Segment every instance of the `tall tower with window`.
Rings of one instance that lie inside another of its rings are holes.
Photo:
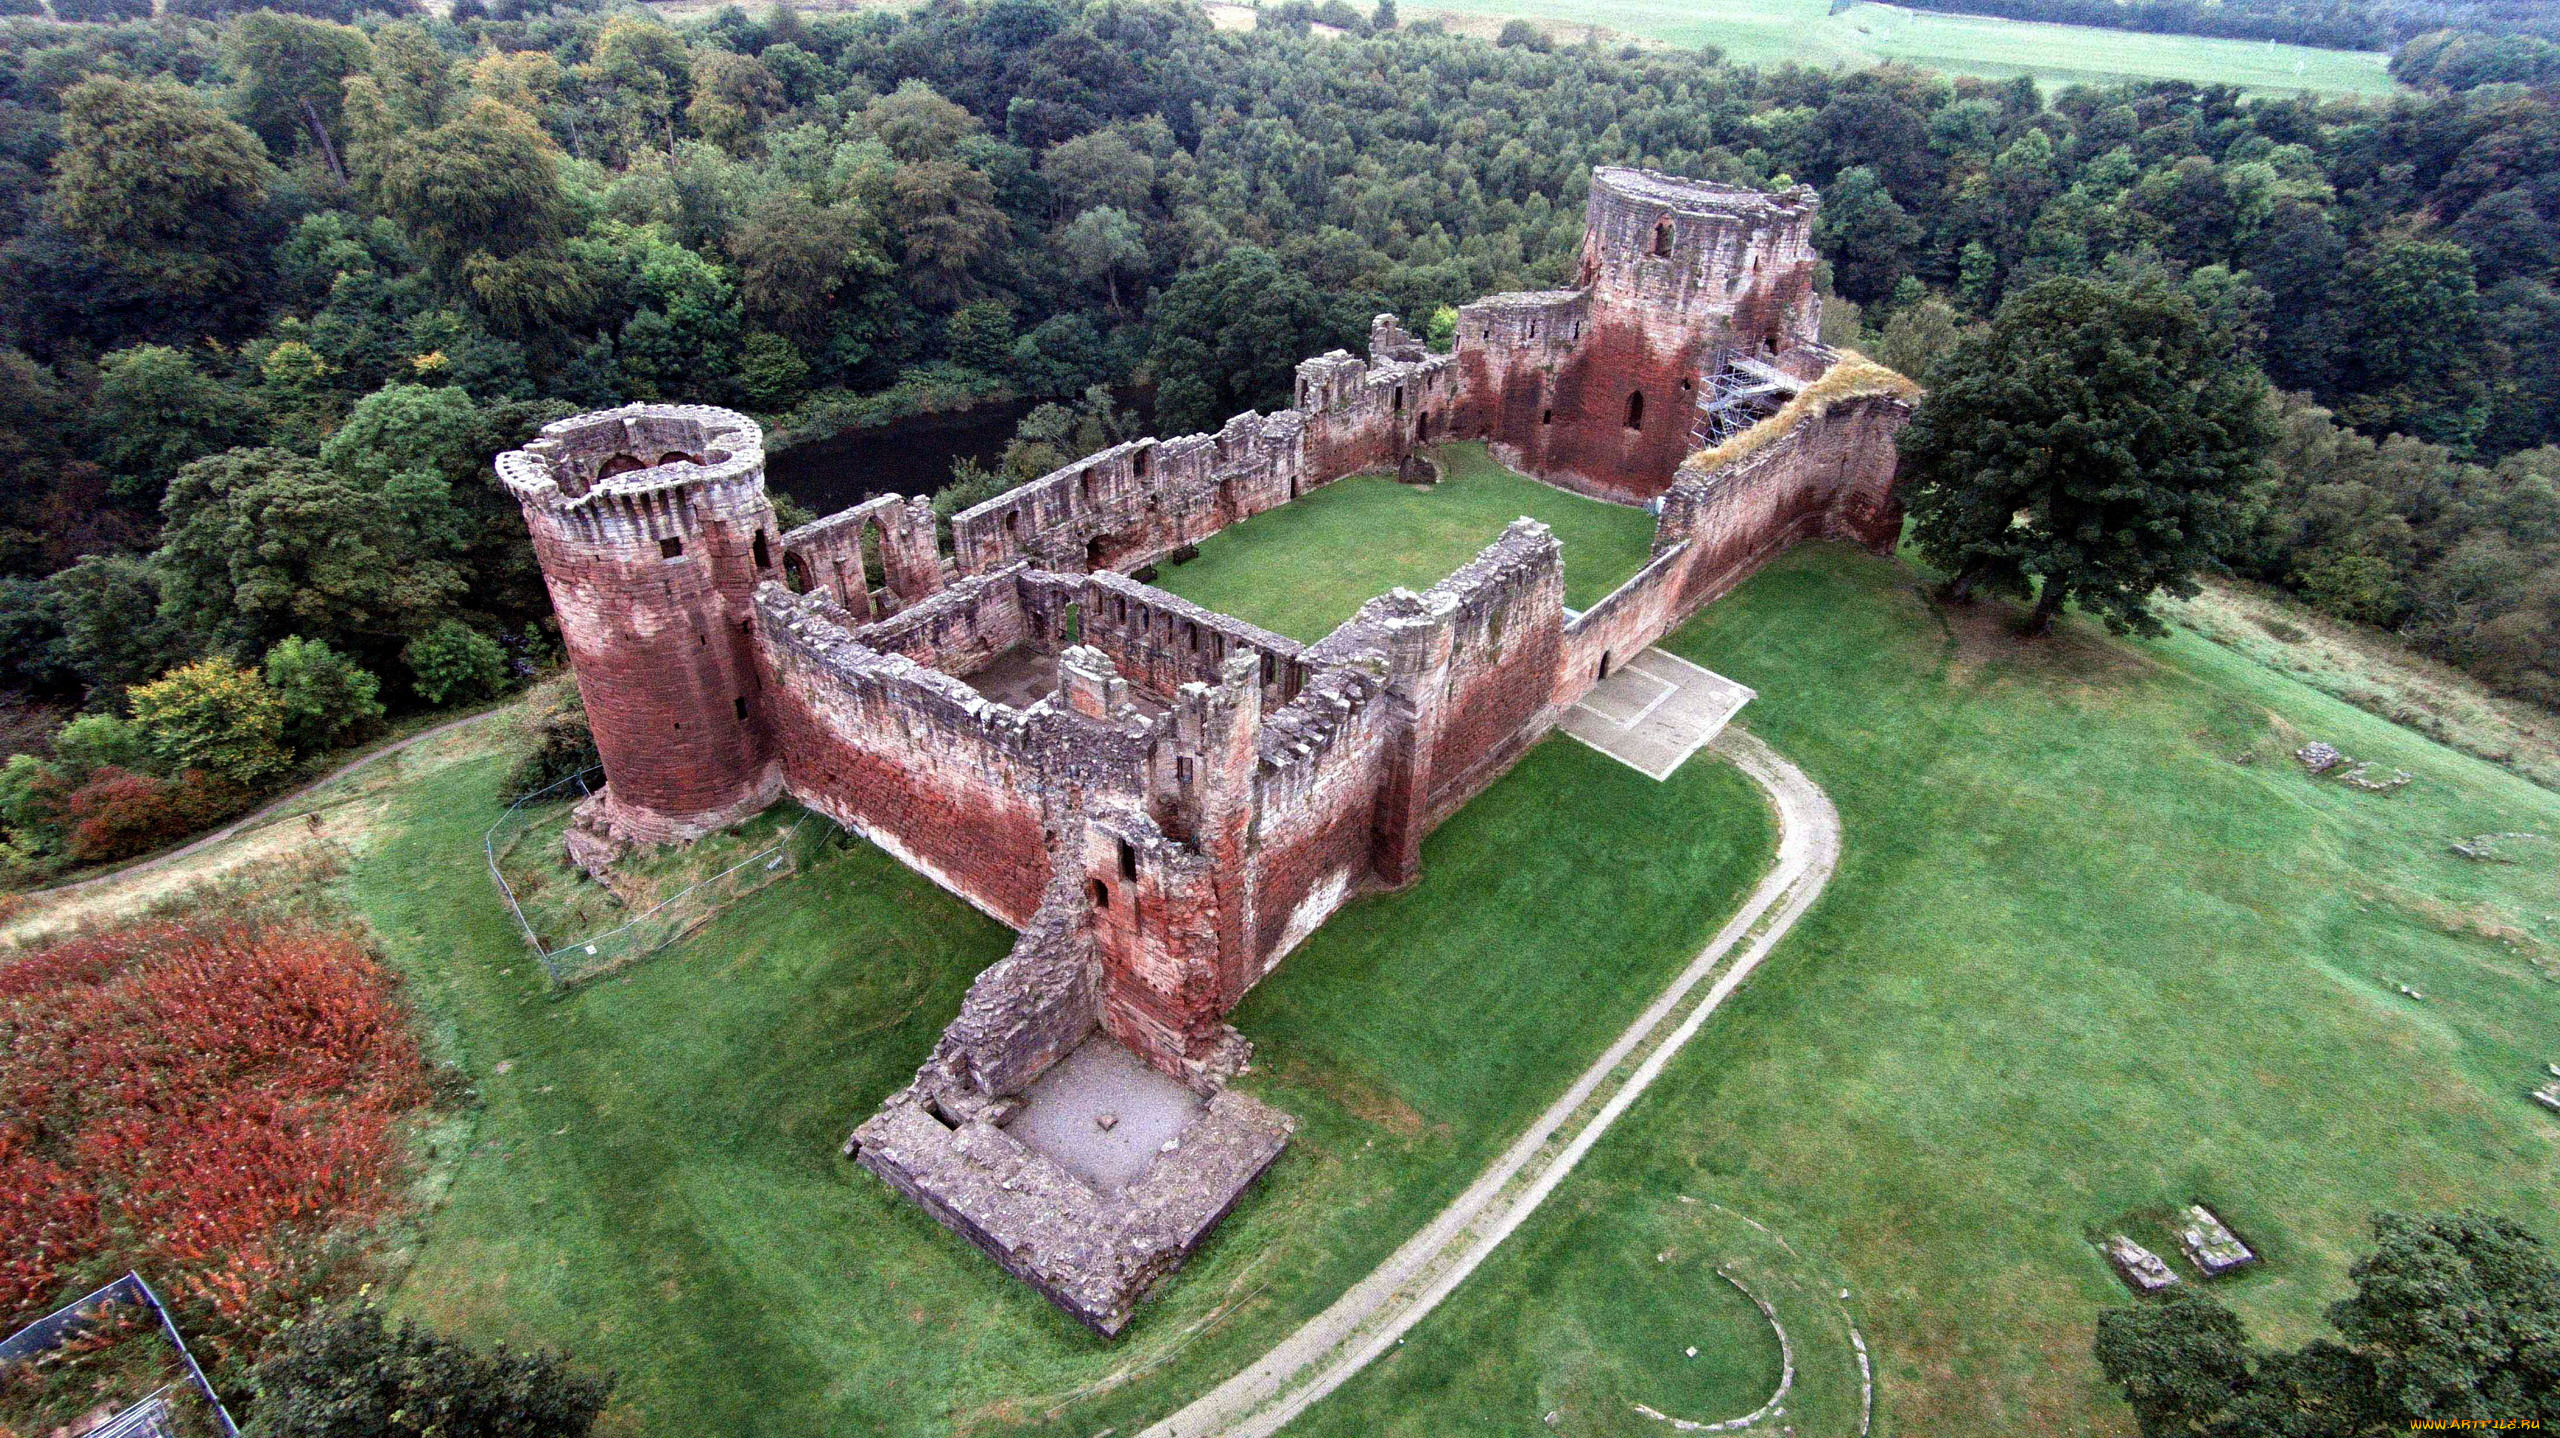
[[[764,807],[780,790],[763,716],[750,599],[758,583],[780,576],[776,514],[765,493],[762,430],[743,414],[706,406],[639,404],[554,421],[524,448],[497,456],[496,471],[522,507],[604,765],[608,790],[580,819],[618,842],[662,842],[693,838]]]

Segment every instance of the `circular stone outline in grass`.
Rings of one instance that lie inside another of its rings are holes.
[[[1700,1255],[1713,1261],[1714,1271],[1759,1310],[1778,1339],[1782,1372],[1776,1389],[1761,1407],[1741,1417],[1712,1421],[1684,1418],[1645,1403],[1630,1403],[1635,1415],[1683,1433],[1745,1434],[1782,1422],[1787,1432],[1865,1438],[1872,1428],[1875,1402],[1873,1366],[1864,1338],[1847,1306],[1848,1287],[1835,1269],[1801,1250],[1774,1229],[1722,1203],[1679,1195],[1654,1211]]]
[[[1757,1307],[1776,1336],[1780,1347],[1781,1373],[1779,1385],[1770,1398],[1754,1411],[1739,1418],[1710,1422],[1683,1419],[1640,1403],[1632,1404],[1635,1412],[1684,1432],[1737,1432],[1784,1413],[1782,1405],[1794,1387],[1796,1372],[1792,1342],[1772,1305],[1731,1273],[1719,1268],[1716,1273]]]

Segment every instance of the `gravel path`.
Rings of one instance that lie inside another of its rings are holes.
[[[84,879],[26,892],[29,897],[57,896],[144,874],[177,862],[259,824],[323,786],[390,755],[505,712],[504,706],[444,723],[368,753],[277,798],[253,812],[180,847],[128,866]]]
[[[1713,745],[1765,791],[1777,814],[1780,835],[1776,861],[1741,909],[1644,1013],[1469,1188],[1371,1274],[1252,1365],[1142,1434],[1140,1438],[1262,1438],[1279,1430],[1401,1340],[1532,1214],[1615,1121],[1627,1111],[1724,1000],[1742,984],[1823,890],[1840,857],[1839,815],[1817,783],[1769,747],[1738,727],[1726,729]]]

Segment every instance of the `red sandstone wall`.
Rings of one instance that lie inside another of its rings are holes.
[[[1019,578],[1020,569],[965,579],[890,618],[861,628],[855,637],[870,648],[904,655],[924,665],[955,676],[972,674],[1029,637]]]
[[[1030,924],[1049,874],[1041,797],[1045,765],[1029,733],[995,715],[961,682],[852,645],[840,629],[810,641],[766,619],[761,631],[774,680],[768,708],[789,790],[800,802],[872,838],[928,876],[1017,929]]]
[[[1306,678],[1301,645],[1288,638],[1192,604],[1173,595],[1115,574],[1097,574],[1088,581],[1088,597],[1081,607],[1082,642],[1103,650],[1126,679],[1161,702],[1171,702],[1182,684],[1216,682],[1228,656],[1249,652],[1263,656],[1264,705],[1275,710],[1295,697]]]
[[[620,801],[670,816],[704,814],[735,804],[756,788],[772,753],[755,721],[760,689],[750,640],[741,630],[758,574],[750,553],[759,518],[769,523],[769,507],[736,524],[680,524],[684,516],[670,510],[656,527],[686,545],[681,556],[662,557],[655,532],[634,532],[618,545],[584,541],[536,514],[532,526],[535,548],[610,781]]]
[[[1563,623],[1561,575],[1552,541],[1528,560],[1507,563],[1487,574],[1452,576],[1461,601],[1452,619],[1449,668],[1428,771],[1430,780],[1423,810],[1433,828],[1497,776],[1540,731],[1550,716]]]
[[[1256,784],[1252,951],[1266,972],[1372,878],[1373,822],[1391,736],[1383,704],[1371,686],[1330,675],[1296,705],[1270,717]],[[1332,706],[1337,697],[1351,704],[1347,713]]]

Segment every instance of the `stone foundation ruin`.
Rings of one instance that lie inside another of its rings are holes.
[[[1120,444],[959,514],[944,558],[927,500],[884,496],[785,533],[764,493],[762,432],[743,415],[699,406],[638,405],[561,420],[496,465],[526,515],[610,782],[580,810],[569,844],[581,864],[603,867],[630,845],[688,841],[787,795],[866,837],[1021,935],[1011,954],[982,973],[917,1077],[854,1132],[847,1153],[1099,1333],[1117,1334],[1148,1289],[1183,1260],[1283,1149],[1291,1121],[1228,1084],[1250,1050],[1225,1018],[1251,987],[1355,894],[1412,882],[1425,835],[1509,767],[1599,680],[1795,541],[1831,537],[1885,550],[1898,535],[1893,439],[1908,415],[1909,382],[1819,346],[1809,188],[1772,195],[1632,170],[1595,171],[1577,288],[1485,298],[1462,311],[1452,354],[1434,354],[1381,315],[1365,359],[1340,351],[1300,363],[1293,409],[1237,416],[1216,433]],[[1428,591],[1379,595],[1324,640],[1304,645],[1125,577],[1170,553],[1354,471],[1430,475],[1423,445],[1478,438],[1527,474],[1658,514],[1650,563],[1588,611],[1566,609],[1560,544],[1526,518]],[[1118,1121],[1091,1086],[1120,1081],[1169,1137],[1102,1179],[1050,1117],[1012,1129],[1028,1104],[1083,1103],[1101,1132]],[[1196,1095],[1196,1105],[1149,1096],[1096,1043],[1114,1044]],[[1033,1092],[1071,1054],[1078,1082]]]

